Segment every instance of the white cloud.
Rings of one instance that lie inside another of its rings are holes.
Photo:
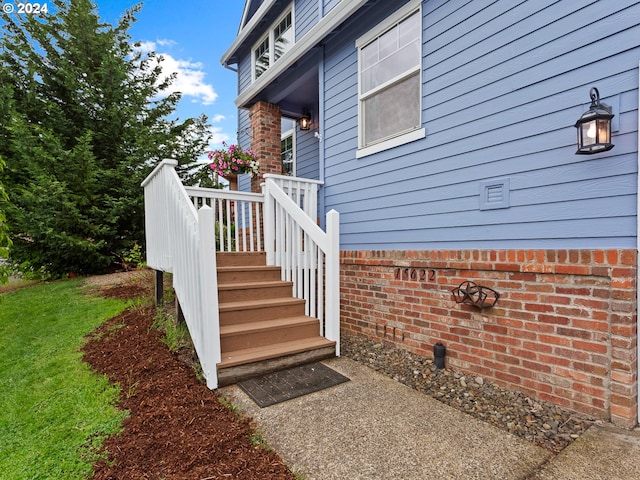
[[[203,65],[199,62],[194,63],[188,60],[183,60],[175,59],[171,56],[163,53],[162,56],[164,60],[161,64],[163,69],[163,73],[168,75],[173,73],[177,73],[177,77],[168,89],[169,93],[176,92],[180,92],[185,96],[195,97],[194,100],[199,100],[205,105],[210,105],[216,100],[217,94],[214,90],[212,85],[204,83],[205,73],[202,69]]]
[[[161,46],[173,46],[177,43],[175,41],[167,39],[159,39],[158,41],[157,39],[157,44]]]
[[[149,41],[141,42],[136,49],[146,53],[154,51],[163,58],[161,65],[164,78],[172,74],[176,73],[176,78],[165,92],[168,94],[176,92],[181,92],[183,96],[193,97],[193,102],[200,102],[205,105],[209,105],[213,103],[218,96],[212,85],[205,82],[205,74],[202,63],[189,60],[176,59],[172,55],[158,51],[156,46],[170,46],[173,42],[169,40],[159,40],[158,43]]]
[[[227,118],[221,114],[217,114],[208,120],[212,125],[209,127],[212,137],[209,143],[209,150],[213,150],[222,147],[222,142],[226,142],[229,143],[231,139],[229,135],[223,131],[221,127],[214,125],[223,121]]]
[[[212,137],[209,143],[209,149],[212,150],[217,149],[222,147],[222,142],[230,143],[231,139],[227,133],[223,132],[221,128],[217,127],[211,127],[210,132],[212,133]]]
[[[137,46],[136,45],[135,50],[139,50],[146,53],[155,50],[155,48],[156,44],[153,42],[147,41],[145,42],[139,42]]]

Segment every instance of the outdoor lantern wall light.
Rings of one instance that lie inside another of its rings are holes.
[[[593,86],[590,91],[591,104],[589,110],[582,115],[575,125],[577,132],[578,149],[575,154],[594,154],[611,150],[614,146],[611,142],[611,120],[614,116],[610,106],[600,101],[599,90]]]
[[[302,115],[299,120],[299,124],[300,130],[309,130],[311,126],[311,117],[308,110],[304,109]]]

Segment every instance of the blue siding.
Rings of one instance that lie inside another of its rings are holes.
[[[551,2],[492,0],[434,0],[423,2],[423,122],[427,138],[357,160],[357,58],[354,41],[400,6],[394,2],[379,2],[362,17],[333,37],[325,47],[324,84],[325,207],[341,212],[342,249],[493,248],[636,248],[638,61],[640,57],[640,4],[630,1],[607,2],[566,0]],[[613,135],[614,150],[593,156],[575,156],[575,122],[588,107],[590,86],[597,86],[605,102],[613,105],[619,129]],[[480,211],[480,183],[495,178],[510,178],[510,208]]]
[[[236,142],[244,148],[250,148],[251,138],[250,125],[249,110],[243,109],[238,109],[238,126],[237,137]]]
[[[325,15],[338,4],[341,0],[322,0],[323,2],[323,15]],[[347,1],[349,0],[345,0],[343,1]]]
[[[295,35],[296,41],[299,41],[301,37],[305,35],[318,21],[319,17],[318,4],[318,0],[295,0],[294,10],[295,16],[294,27],[295,25]]]
[[[251,62],[251,56],[249,52],[247,55],[243,56],[238,65],[238,93],[242,93],[244,90],[250,86],[252,81]]]
[[[296,176],[310,179],[319,180],[319,141],[314,135],[314,131],[301,131],[298,129],[296,133]]]
[[[250,148],[250,132],[249,111],[244,109],[238,109],[238,128],[236,142],[244,148]],[[240,93],[251,84],[251,60],[249,55],[247,55],[238,63],[238,92]]]

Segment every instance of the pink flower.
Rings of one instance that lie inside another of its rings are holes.
[[[230,173],[250,173],[252,176],[258,173],[258,165],[254,153],[250,150],[244,150],[239,145],[233,144],[228,146],[225,142],[221,142],[224,148],[208,152],[208,157],[211,162],[210,168],[219,175],[223,176]]]

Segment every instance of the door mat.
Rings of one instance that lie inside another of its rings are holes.
[[[319,362],[315,362],[268,374],[236,383],[254,402],[262,408],[292,399],[349,381],[348,378]]]

